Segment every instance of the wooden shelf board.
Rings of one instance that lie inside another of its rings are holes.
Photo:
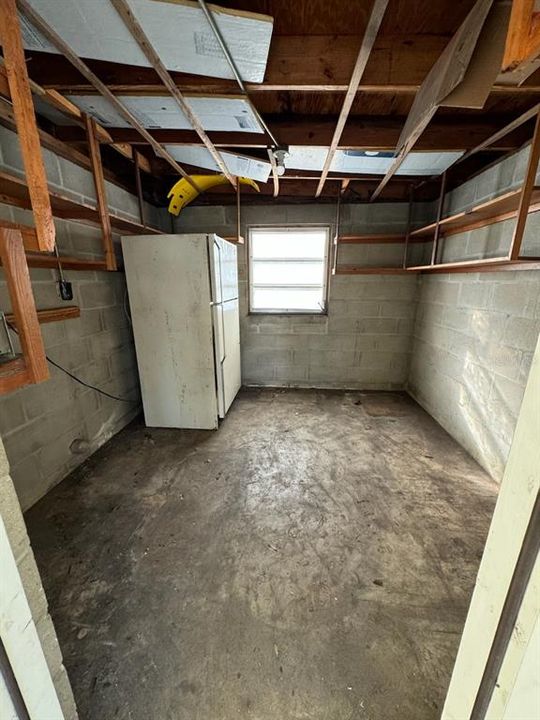
[[[0,363],[0,394],[5,394],[30,383],[30,376],[24,359],[21,355],[6,362]]]
[[[342,235],[337,238],[337,244],[399,244],[405,242],[405,234],[364,234],[362,235]]]
[[[521,188],[514,190],[474,206],[471,210],[446,217],[441,220],[439,226],[440,234],[444,236],[460,233],[482,227],[515,217],[517,214],[521,192]],[[433,236],[437,223],[432,223],[426,226],[417,229],[411,232],[411,237]],[[534,187],[529,212],[536,212],[540,210],[540,187]]]
[[[67,306],[63,307],[60,307],[38,310],[37,311],[38,320],[40,324],[44,324],[52,322],[61,321],[80,317],[80,308],[77,306]],[[5,316],[8,323],[16,325],[15,314],[8,314]]]
[[[338,267],[331,273],[334,275],[350,275],[373,274],[406,274],[414,270],[414,268],[409,269],[405,269],[401,267],[367,267],[347,265],[343,265]]]
[[[56,190],[49,189],[50,200],[54,216],[59,218],[93,223],[100,226],[99,212],[97,208],[82,202],[78,202]],[[24,179],[0,170],[0,202],[31,210],[31,201],[27,185]],[[111,214],[110,217],[113,230],[118,233],[131,234],[164,234],[160,230]]]
[[[99,259],[87,259],[68,256],[60,256],[60,261],[63,269],[88,271],[97,270],[95,271],[107,270],[106,261]],[[56,256],[42,253],[38,254],[26,253],[27,266],[33,268],[50,268],[55,269],[59,266]]]
[[[540,269],[540,262],[533,260],[511,260],[499,257],[500,258],[490,258],[460,261],[447,263],[441,263],[434,265],[412,266],[407,268],[407,271],[427,273],[426,272],[436,273],[455,272],[477,272],[495,270],[535,270]]]

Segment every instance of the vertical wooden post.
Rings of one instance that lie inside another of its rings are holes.
[[[140,157],[138,151],[133,147],[133,156],[135,168],[135,175],[137,195],[139,208],[140,222],[143,227],[146,227],[144,204],[140,167]]]
[[[431,260],[430,264],[432,265],[436,264],[438,257],[440,230],[440,222],[442,218],[444,203],[446,184],[446,171],[442,173],[441,186],[437,212],[436,227],[435,227],[433,243]]]
[[[511,260],[516,260],[520,257],[521,246],[526,225],[533,190],[535,185],[535,181],[540,155],[540,111],[536,118],[535,127],[530,149],[528,163],[521,191],[519,206],[511,244],[508,257]]]
[[[98,208],[102,229],[102,243],[105,256],[106,266],[108,270],[116,270],[117,267],[112,238],[112,232],[108,207],[99,142],[97,138],[95,121],[91,117],[86,115],[85,118],[86,129],[91,161]]]
[[[408,212],[407,227],[404,246],[403,264],[402,265],[403,269],[407,268],[408,245],[409,245],[412,223],[413,202],[414,198],[414,186],[411,184],[409,187],[409,203]]]
[[[29,275],[21,231],[14,229],[0,228],[0,254],[14,314],[23,356],[25,373],[21,373],[19,381],[13,375],[14,384],[5,388],[11,389],[24,384],[41,382],[49,377],[49,372]]]
[[[340,228],[340,218],[341,196],[341,182],[338,186],[338,192],[336,209],[335,232],[334,238],[332,243],[333,255],[331,266],[332,266],[332,274],[336,273],[338,261],[339,238]]]
[[[29,82],[21,37],[17,8],[15,0],[0,0],[0,40],[3,47],[4,59],[17,129],[34,217],[39,247],[41,251],[53,251],[55,244],[55,229],[51,207],[47,182]]]

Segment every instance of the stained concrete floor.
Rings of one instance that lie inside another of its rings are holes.
[[[135,421],[28,512],[26,518],[82,720],[412,720],[433,720],[439,718],[498,488],[473,460],[418,406],[401,394],[310,391],[243,390],[218,432],[155,430]]]

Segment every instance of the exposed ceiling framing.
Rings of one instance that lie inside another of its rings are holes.
[[[507,83],[502,73],[490,87],[484,107],[470,108],[432,106],[427,122],[418,127],[386,178],[332,171],[333,161],[342,151],[392,153],[401,148],[404,128],[427,77],[452,45],[451,40],[474,8],[489,8],[490,0],[374,0],[364,0],[352,6],[335,0],[299,0],[292,5],[285,0],[222,0],[215,5],[233,12],[246,11],[273,16],[274,28],[264,80],[259,83],[240,80],[241,93],[260,116],[263,133],[243,125],[241,131],[207,129],[189,103],[192,97],[239,97],[238,80],[195,75],[168,70],[144,27],[132,11],[129,0],[107,0],[115,8],[150,65],[141,67],[78,57],[69,45],[32,9],[32,0],[16,0],[18,7],[62,54],[25,51],[32,92],[69,118],[58,124],[53,115],[40,119],[41,135],[65,153],[89,157],[84,114],[76,105],[77,95],[102,95],[130,127],[117,127],[96,123],[95,130],[102,149],[103,173],[135,188],[136,173],[128,168],[127,157],[146,173],[136,184],[137,193],[166,204],[166,188],[179,176],[208,172],[174,159],[170,145],[204,147],[231,183],[198,196],[196,203],[236,202],[235,178],[224,162],[225,153],[245,155],[272,166],[271,178],[261,186],[260,196],[248,188],[242,195],[242,202],[331,201],[344,183],[343,202],[376,199],[407,200],[410,186],[418,184],[419,178],[393,174],[413,145],[415,152],[464,152],[462,161],[448,170],[447,184],[450,189],[466,171],[475,172],[507,152],[518,150],[530,136],[530,127],[520,123],[507,135],[498,131],[540,103],[540,69],[518,84]],[[141,121],[126,105],[126,96],[173,98],[194,129],[156,126]],[[327,147],[326,161],[319,172],[289,169],[280,177],[271,148],[276,148],[276,137],[280,146]],[[520,0],[513,6],[520,5],[521,15],[532,22],[513,35],[513,47],[531,41],[537,22],[528,0]],[[419,194],[435,199],[438,194],[439,181],[427,179]],[[1,104],[0,122],[12,125],[9,108]],[[0,92],[5,78],[0,71]]]
[[[366,67],[377,35],[387,8],[389,0],[374,0],[373,6],[366,29],[355,64],[349,85],[347,89],[341,110],[323,168],[320,180],[316,192],[316,197],[320,196],[337,149],[347,120],[358,90],[359,85]]]

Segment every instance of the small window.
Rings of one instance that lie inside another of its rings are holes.
[[[328,263],[329,227],[305,227],[301,228],[289,227],[250,228],[249,243],[250,311],[257,313],[324,313],[326,304],[326,287]]]

